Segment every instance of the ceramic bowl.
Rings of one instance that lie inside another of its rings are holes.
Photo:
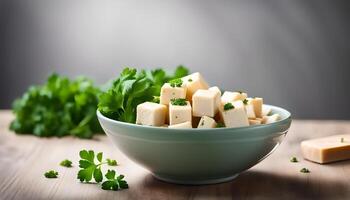
[[[286,134],[291,124],[291,114],[285,109],[274,106],[266,105],[272,108],[272,113],[278,113],[281,117],[280,121],[264,125],[257,125],[244,127],[234,128],[196,129],[170,129],[162,127],[154,127],[132,124],[118,121],[107,118],[97,111],[97,115],[100,123],[105,132],[115,145],[130,159],[147,169],[158,179],[168,182],[182,184],[210,184],[228,181],[233,179],[239,174],[257,164],[273,152],[281,142]]]

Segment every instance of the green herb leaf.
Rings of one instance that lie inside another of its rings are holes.
[[[179,78],[177,79],[176,79],[169,81],[171,87],[181,87],[183,83],[183,81]]]
[[[150,71],[142,70],[137,73],[137,69],[125,68],[117,79],[113,83],[110,89],[100,95],[99,98],[98,110],[105,116],[109,118],[117,120],[131,123],[135,123],[136,119],[136,109],[137,105],[147,101],[153,101],[155,96],[160,96],[160,91],[163,84],[168,82],[174,79],[180,78],[188,74],[188,70],[183,66],[179,66],[173,75],[168,75],[163,69],[158,69]]]
[[[216,125],[216,128],[221,128],[225,127],[224,123],[220,122],[219,121]]]
[[[72,161],[71,161],[67,159],[66,159],[60,162],[61,167],[62,166],[67,167],[69,168],[72,167]]]
[[[233,107],[232,103],[226,103],[224,106],[224,110],[226,111],[232,109],[234,109],[234,105]]]
[[[90,182],[94,177],[94,179],[97,183],[102,181],[103,177],[101,169],[102,162],[102,152],[101,152],[96,155],[96,159],[100,162],[96,164],[95,163],[95,155],[94,151],[90,150],[89,151],[85,150],[81,150],[79,154],[81,158],[81,160],[79,160],[79,167],[81,168],[78,173],[77,178],[82,182]]]
[[[290,162],[298,162],[298,159],[295,157],[291,157],[290,160]]]
[[[171,104],[174,105],[183,106],[187,105],[187,103],[186,99],[180,98],[176,98],[178,99],[171,99]]]
[[[46,172],[45,171],[44,176],[47,178],[58,178],[58,172],[53,170],[51,170]]]
[[[126,189],[128,188],[128,184],[127,183],[124,179],[124,176],[122,175],[117,176],[119,177],[115,177],[116,173],[114,170],[108,170],[108,171],[105,175],[105,176],[108,180],[103,182],[102,185],[102,189],[105,190],[112,190],[116,191],[122,189]]]
[[[242,101],[244,105],[247,105],[248,103],[248,101],[249,100],[245,99]]]
[[[107,158],[106,160],[108,165],[111,166],[117,166],[118,165],[116,160],[111,159]]]
[[[306,168],[303,168],[299,171],[302,173],[310,173],[310,170]]]
[[[74,80],[71,80],[65,77],[52,74],[44,85],[32,86],[24,93],[22,97],[14,101],[12,108],[16,118],[11,122],[10,129],[21,134],[31,134],[42,137],[71,135],[82,138],[91,138],[94,133],[98,133],[102,131],[97,119],[96,113],[98,98],[100,91],[97,87],[95,87],[92,81],[84,77],[80,77]]]
[[[343,143],[344,143],[344,138],[341,138],[340,142]]]

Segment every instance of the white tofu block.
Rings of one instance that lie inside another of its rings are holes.
[[[280,115],[278,114],[274,114],[270,116],[263,116],[262,124],[263,122],[263,124],[267,124],[279,121],[280,119]]]
[[[263,117],[262,112],[263,98],[260,98],[256,97],[254,98],[247,98],[248,102],[248,104],[252,104],[253,105],[255,114],[257,118],[261,118]]]
[[[153,126],[160,126],[164,125],[166,119],[167,107],[164,105],[151,102],[145,102],[143,103],[138,105],[137,107],[136,124],[146,125]]]
[[[201,120],[200,120],[197,128],[215,128],[217,123],[216,123],[214,119],[207,116],[205,116],[201,117]]]
[[[211,87],[207,90],[217,91],[221,97],[221,89],[220,91],[219,87],[215,86]]]
[[[214,117],[217,112],[218,112],[218,108],[220,104],[220,98],[219,94],[215,91],[209,90],[204,90],[200,89],[193,95],[192,99],[193,115],[193,116],[200,117],[205,116]]]
[[[261,124],[261,121],[259,120],[253,119],[249,119],[249,125],[257,125]]]
[[[249,104],[245,105],[245,107],[247,114],[248,118],[250,118],[255,119],[256,117],[254,109],[254,106],[253,105],[248,103]]]
[[[184,83],[181,87],[172,87],[169,83],[165,83],[162,87],[161,89],[160,98],[160,104],[169,105],[169,103],[171,99],[186,98],[186,87],[184,87]]]
[[[234,108],[228,110],[224,110],[224,106],[223,104],[220,108],[220,112],[223,120],[226,127],[236,127],[249,126],[249,123],[247,113],[246,113],[244,105],[242,101],[236,101],[232,103],[234,107]]]
[[[262,105],[262,116],[267,116],[271,113],[272,109],[272,108],[265,106],[267,105]]]
[[[301,142],[301,150],[304,158],[311,161],[323,164],[323,163],[327,163],[344,160],[350,159],[350,134],[346,134],[342,135],[334,135],[326,137],[308,140]]]
[[[173,125],[169,125],[168,128],[178,129],[185,128],[192,128],[192,123],[190,121],[186,121],[188,122],[185,122]]]
[[[189,121],[191,122],[192,118],[192,109],[189,101],[185,101],[187,102],[187,105],[182,106],[178,105],[172,105],[170,102],[169,107],[169,125],[172,125],[181,123]]]
[[[192,74],[191,74],[182,78],[183,83],[187,89],[186,99],[189,101],[192,101],[192,97],[195,92],[200,89],[208,89],[209,87],[208,85],[199,72],[197,72]]]
[[[225,91],[221,97],[221,100],[222,104],[226,104],[227,103],[239,100],[243,100],[247,98],[247,93],[233,92]]]

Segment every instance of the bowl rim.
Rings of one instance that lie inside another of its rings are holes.
[[[151,129],[155,130],[159,130],[180,131],[193,131],[197,132],[200,131],[202,132],[211,131],[228,130],[236,131],[243,130],[255,129],[260,128],[264,128],[273,127],[281,125],[288,123],[291,119],[291,113],[287,110],[283,108],[280,107],[267,104],[263,104],[269,107],[280,112],[284,113],[285,117],[282,119],[276,122],[274,122],[267,124],[252,125],[240,127],[236,127],[230,128],[226,127],[214,128],[200,128],[202,129],[194,128],[184,128],[170,129],[166,127],[149,126],[130,123],[111,119],[105,116],[97,109],[96,113],[97,113],[98,118],[100,118],[111,123],[124,126],[139,128]]]

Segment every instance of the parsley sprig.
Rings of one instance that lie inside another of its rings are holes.
[[[179,78],[169,81],[171,87],[181,87],[183,83],[182,79]]]
[[[108,179],[102,183],[102,189],[105,190],[115,190],[126,189],[128,188],[128,184],[127,183],[124,179],[124,175],[120,175],[116,177],[116,172],[113,170],[108,170],[108,171],[105,175],[105,177]]]
[[[96,156],[98,163],[95,163],[95,155],[94,151],[90,150],[89,151],[85,150],[81,150],[79,154],[81,158],[81,160],[79,160],[79,167],[82,168],[78,173],[78,174],[77,178],[82,182],[90,182],[94,177],[94,180],[98,183],[102,181],[103,177],[101,169],[101,165],[105,164],[106,163],[102,162],[103,154],[102,152],[99,152]]]
[[[183,106],[187,105],[186,99],[182,98],[179,98],[175,99],[171,99],[171,104],[174,105]]]
[[[44,176],[47,178],[57,178],[58,176],[58,172],[53,170],[50,170],[46,172],[45,171]]]
[[[106,161],[109,166],[117,166],[118,164],[116,160],[111,159],[107,158]]]

